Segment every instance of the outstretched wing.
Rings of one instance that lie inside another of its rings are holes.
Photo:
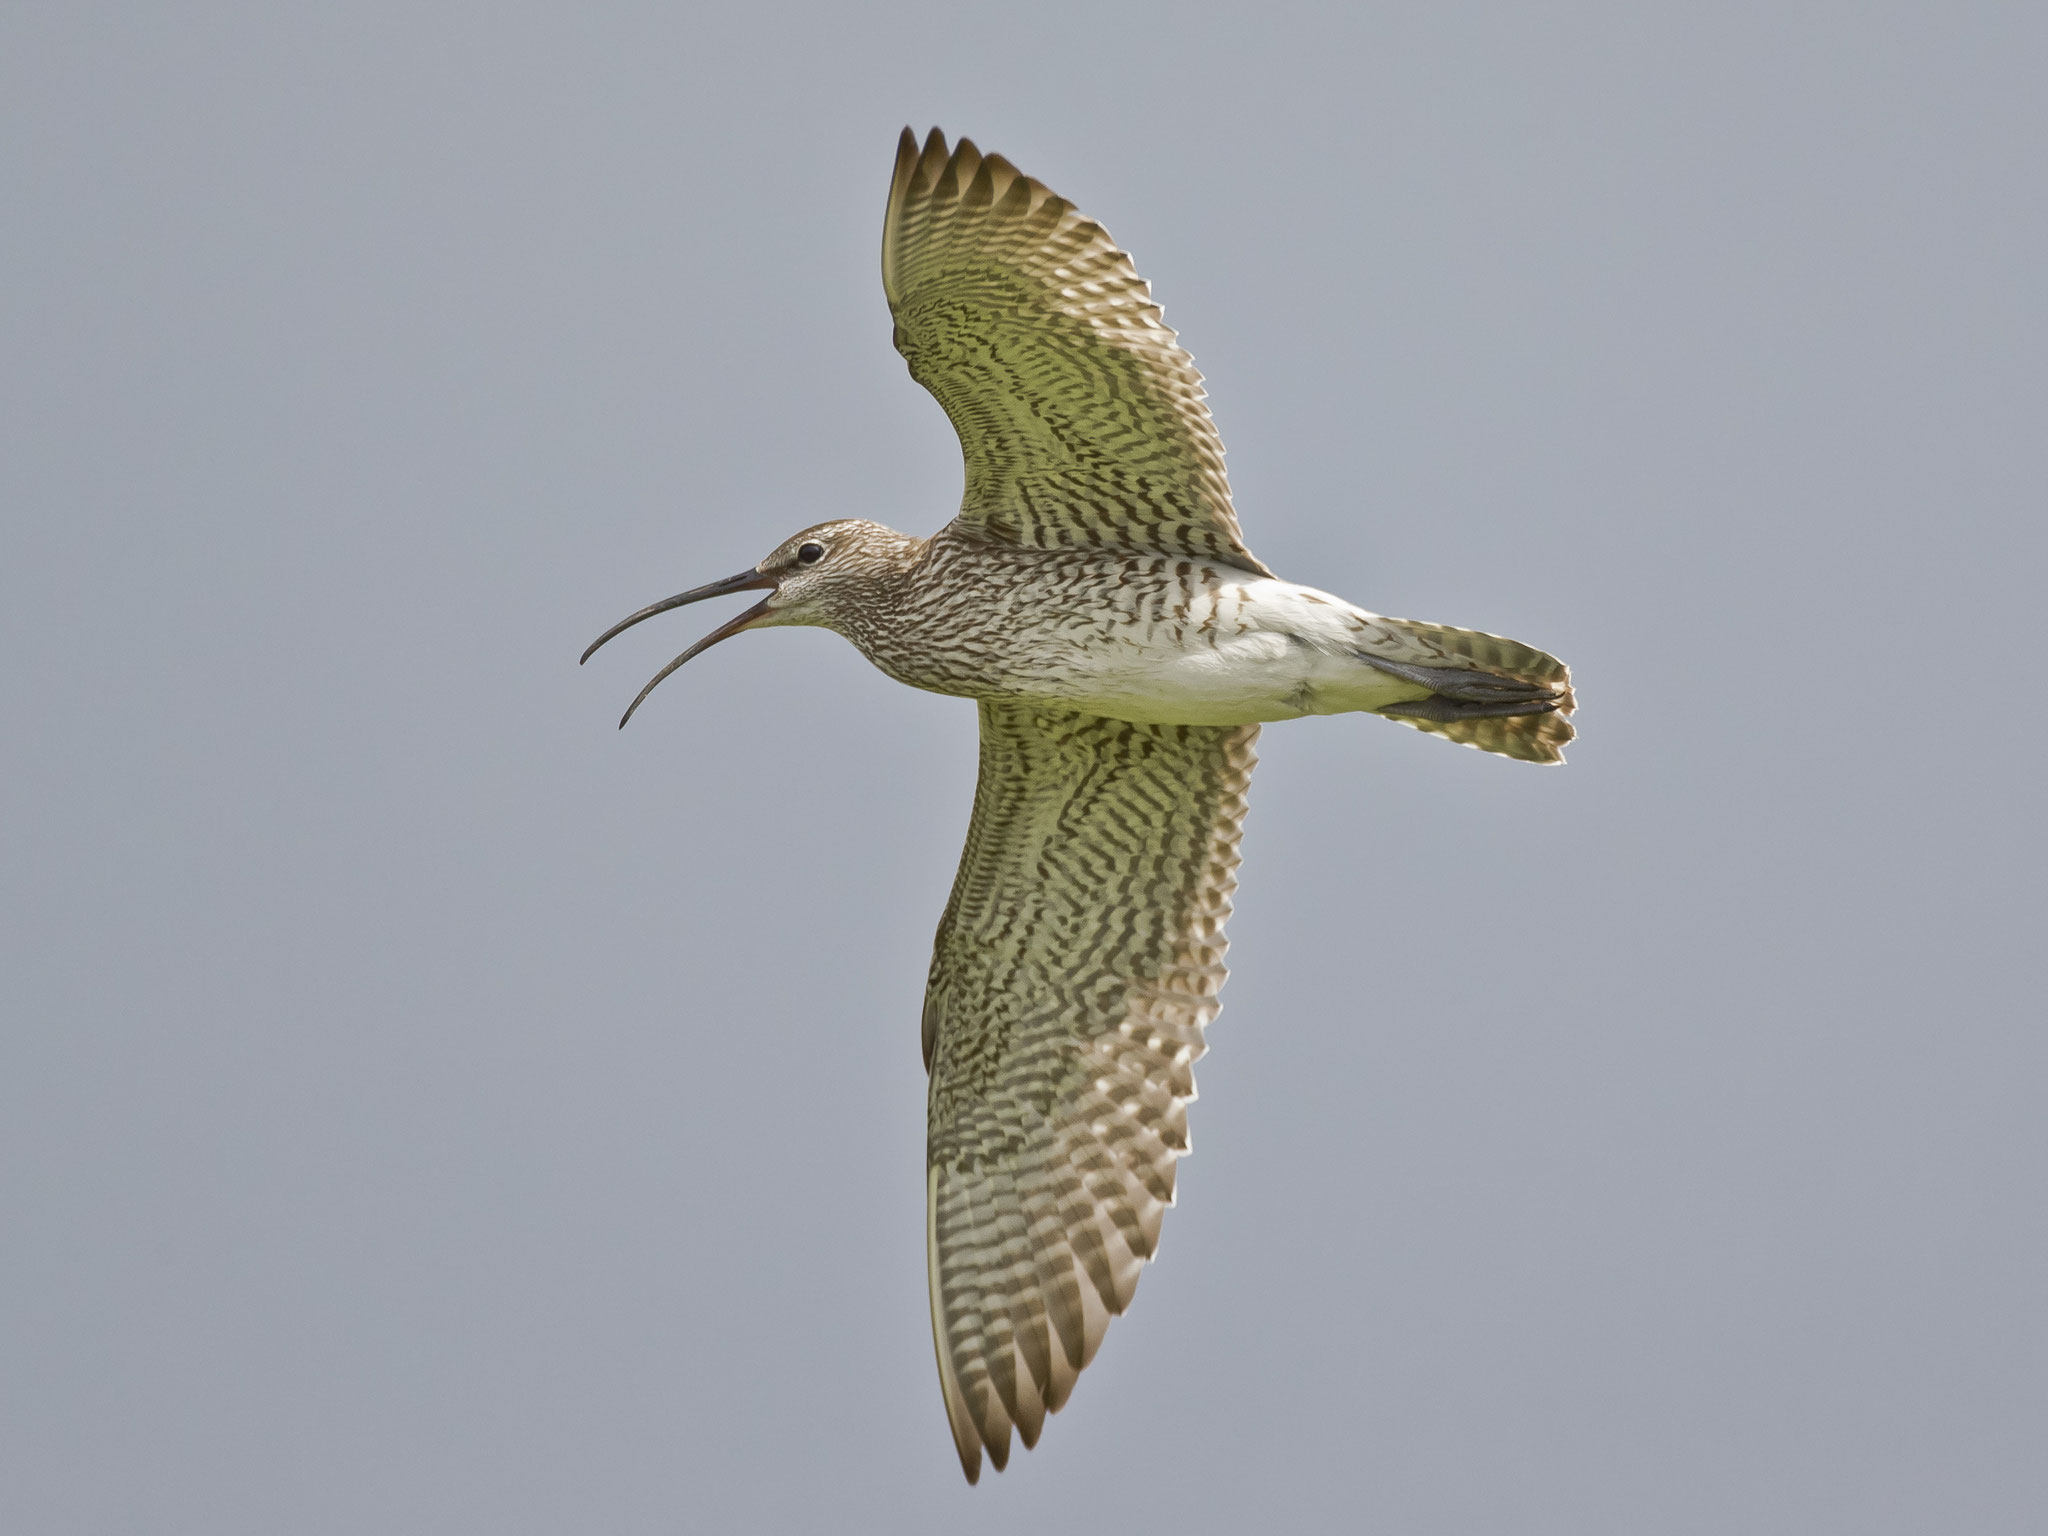
[[[952,151],[935,128],[921,149],[907,128],[900,142],[885,222],[882,278],[895,322],[895,342],[914,378],[937,398],[958,432],[965,461],[965,491],[958,522],[988,537],[1030,547],[1104,547],[1190,555],[1266,572],[1242,541],[1201,379],[1130,260],[1099,225],[998,156],[984,156],[964,137]]]
[[[1126,1309],[1173,1197],[1176,1160],[1188,1150],[1185,1108],[1224,977],[1225,934],[1257,728],[1141,725],[1005,701],[981,702],[981,759],[973,816],[951,899],[938,931],[924,1015],[923,1044],[928,1074],[928,1262],[934,1335],[944,1401],[967,1480],[978,1478],[983,1446],[999,1470],[1006,1464],[1013,1424],[1029,1447],[1094,1354],[1110,1317]]]

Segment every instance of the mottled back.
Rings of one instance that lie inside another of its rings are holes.
[[[962,442],[966,483],[958,522],[988,537],[1035,548],[1106,547],[1210,558],[1265,573],[1242,541],[1201,377],[1125,252],[1064,199],[964,138],[950,151],[936,128],[921,149],[907,128],[901,138],[885,221],[882,276],[895,323],[895,341],[914,378],[940,401]]]

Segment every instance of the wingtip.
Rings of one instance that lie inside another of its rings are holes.
[[[881,260],[885,296],[893,310],[901,298],[896,270],[900,218],[904,206],[937,179],[947,157],[943,131],[933,126],[921,146],[914,129],[907,124],[900,134],[885,212]]]
[[[937,1194],[941,1171],[935,1163],[927,1169],[927,1250],[928,1282],[934,1348],[948,1425],[964,1475],[970,1486],[979,1482],[983,1447],[957,1378],[946,1339],[936,1226]]]

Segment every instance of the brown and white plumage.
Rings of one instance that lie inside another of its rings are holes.
[[[982,757],[967,844],[934,947],[922,1032],[928,1086],[927,1224],[931,1315],[944,1403],[963,1471],[974,1482],[984,1453],[1002,1468],[1013,1428],[1029,1446],[1068,1396],[1155,1250],[1187,1141],[1186,1106],[1224,976],[1225,934],[1258,722],[1367,711],[1500,755],[1554,764],[1572,735],[1569,671],[1542,651],[1477,631],[1385,618],[1271,574],[1243,544],[1200,378],[1131,262],[1098,225],[999,157],[904,132],[890,189],[881,264],[899,351],[957,428],[966,468],[959,515],[928,540],[853,518],[821,523],[788,539],[751,570],[642,609],[596,642],[674,606],[745,589],[768,595],[668,664],[633,703],[705,647],[745,628],[807,623],[836,629],[899,682],[978,700]]]
[[[1108,1318],[1126,1308],[1173,1194],[1175,1161],[1187,1148],[1185,1107],[1224,976],[1224,936],[1257,728],[1142,725],[1006,702],[982,702],[978,791],[963,858],[935,946],[922,1032],[928,1073],[928,1266],[935,1345],[949,1422],[968,1479],[978,1478],[983,1446],[1001,1469],[1014,1423],[1028,1447],[1094,1354]],[[1068,202],[965,139],[952,153],[936,129],[920,148],[907,128],[901,138],[885,218],[882,270],[899,352],[954,422],[967,463],[960,526],[1030,548],[1158,549],[1265,571],[1243,543],[1201,378],[1127,255]]]
[[[1000,1470],[1014,1423],[1028,1447],[1094,1354],[1108,1319],[1128,1306],[1142,1265],[1153,1255],[1187,1138],[1186,1111],[1205,1027],[1216,1015],[1245,798],[1259,728],[1136,724],[1007,701],[980,704],[981,760],[972,820],[951,898],[938,930],[924,1012],[923,1051],[930,1078],[928,1133],[928,1260],[935,1345],[951,1428],[968,1480],[977,1478],[984,1445]]]
[[[1129,258],[1098,224],[997,155],[982,156],[966,138],[951,151],[935,128],[920,149],[908,128],[901,137],[885,218],[882,269],[898,347],[914,376],[944,407],[961,440],[967,476],[958,526],[1030,548],[1080,547],[1149,550],[1208,557],[1264,574],[1241,538],[1225,475],[1223,447],[1205,402],[1202,379]]]

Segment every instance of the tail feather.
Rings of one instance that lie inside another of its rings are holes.
[[[1563,762],[1562,748],[1576,736],[1569,719],[1576,706],[1568,668],[1555,658],[1513,640],[1482,632],[1406,620],[1381,620],[1411,637],[1433,666],[1393,666],[1373,657],[1374,664],[1442,690],[1423,700],[1390,706],[1380,713],[1405,725],[1489,752],[1531,762],[1554,764]],[[1482,674],[1463,686],[1458,675]],[[1500,682],[1524,686],[1502,690]]]

